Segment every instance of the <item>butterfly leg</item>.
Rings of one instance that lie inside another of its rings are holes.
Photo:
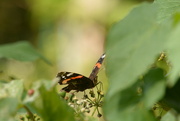
[[[96,85],[98,82],[98,76],[96,76],[93,81],[94,84]]]
[[[100,83],[100,90],[103,90],[103,84],[100,80],[99,85]]]
[[[84,89],[83,93],[84,91],[84,98],[86,99],[88,96],[85,91]]]
[[[95,83],[94,83],[96,87],[99,83],[100,85],[100,89],[103,89],[103,84],[100,80],[98,83],[98,76],[96,76],[94,80]]]

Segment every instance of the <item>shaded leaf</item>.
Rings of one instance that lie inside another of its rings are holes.
[[[9,44],[0,45],[0,58],[4,58],[13,59],[21,61],[34,61],[40,58],[41,59],[45,61],[46,63],[50,64],[50,62],[43,56],[35,50],[31,44],[26,41],[20,41],[22,42],[18,42]]]
[[[60,121],[58,120],[67,121],[74,121],[73,114],[73,112],[71,108],[66,105],[66,103],[59,98],[56,91],[54,89],[48,90],[45,89],[44,86],[41,86],[39,90],[39,94],[40,94],[38,98],[34,101],[33,105],[32,105],[34,109],[35,109],[37,114],[44,120],[42,121]]]
[[[119,120],[126,121],[155,121],[155,119],[152,113],[144,107],[142,102],[140,102],[141,97],[138,95],[137,90],[137,84],[135,84],[135,85],[125,90],[124,90],[120,93],[115,95],[109,100],[106,99],[104,110],[105,115],[108,121],[121,121]]]
[[[180,95],[179,97],[180,87],[179,89],[180,85],[180,79],[179,77],[178,81],[175,86],[171,88],[167,88],[166,91],[166,93],[163,99],[163,101],[171,107],[173,108],[178,112],[180,112],[180,102],[179,104],[180,100]]]
[[[174,115],[172,110],[169,111],[162,117],[161,121],[177,121]]]
[[[143,81],[144,79],[143,100],[144,102],[146,107],[150,109],[154,104],[162,98],[165,93],[166,83],[164,76],[163,70],[159,69],[152,69],[144,76]]]

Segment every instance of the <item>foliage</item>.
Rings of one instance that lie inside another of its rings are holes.
[[[6,80],[0,80],[0,94],[1,92],[0,99],[0,120],[6,121],[5,120],[12,121],[16,120],[27,121],[37,121],[41,120],[46,121],[52,121],[50,120],[57,121],[61,120],[64,121],[69,121],[78,120],[96,120],[95,118],[86,116],[83,113],[90,112],[90,108],[95,107],[93,114],[94,116],[95,111],[98,111],[98,115],[100,118],[102,114],[100,114],[99,109],[102,105],[102,99],[104,95],[100,92],[97,91],[97,99],[94,92],[91,93],[89,98],[87,94],[83,100],[87,100],[85,103],[85,101],[81,104],[77,104],[75,103],[82,101],[78,99],[72,100],[72,95],[71,98],[65,95],[61,93],[58,94],[56,90],[57,80],[49,81],[44,80],[38,81],[33,82],[31,88],[25,89],[26,80],[11,79],[10,81]],[[2,45],[0,47],[1,58],[13,59],[24,62],[25,61],[33,61],[39,58],[42,59],[49,64],[49,61],[35,50],[29,43],[25,42],[19,42],[17,43]],[[76,108],[72,107],[72,105],[74,106],[76,105]],[[95,101],[90,98],[93,97]],[[65,100],[63,99],[63,95],[64,95]],[[12,52],[11,50],[17,50]],[[102,89],[101,85],[99,89]],[[70,98],[67,101],[66,98]],[[2,69],[2,73],[4,73],[3,71]]]
[[[21,80],[14,80],[8,83],[1,84],[1,99],[0,103],[1,111],[1,115],[0,120],[4,121],[5,120],[14,120],[13,116],[14,117],[17,116],[17,120],[25,120],[30,119],[28,120],[36,121],[40,120],[47,121],[53,120],[54,121],[59,121],[59,119],[66,121],[67,120],[71,120],[73,121],[73,116],[72,109],[71,109],[66,105],[64,101],[60,100],[54,87],[54,82],[46,81],[42,81],[36,82],[36,83],[32,89],[28,91],[25,91],[23,85],[23,81]],[[26,115],[25,111],[26,112],[28,113]],[[37,114],[39,115],[37,117],[36,113]],[[22,114],[18,114],[18,112],[20,113]]]
[[[105,103],[103,106],[103,115],[107,121],[117,121],[121,120],[126,121],[154,121],[158,120],[165,121],[177,121],[180,112],[179,97],[178,92],[180,92],[180,79],[179,75],[180,69],[179,43],[180,33],[180,2],[176,0],[157,0],[153,3],[145,3],[135,8],[122,20],[113,25],[107,36],[106,47],[106,52],[107,56],[106,61],[107,75],[109,82],[109,89],[105,97]],[[85,101],[79,104],[76,102],[81,100],[72,98],[72,94],[68,99],[61,92],[58,96],[55,85],[57,84],[56,80],[50,81],[43,80],[41,81],[35,81],[30,88],[25,87],[26,80],[14,80],[8,81],[0,79],[0,120],[5,121],[24,120],[39,121],[37,120],[50,121],[55,121],[94,120],[98,120],[90,116],[86,116],[83,112],[76,113],[82,109],[84,111],[89,112]],[[34,61],[38,59],[41,59],[48,63],[50,62],[36,50],[27,42],[17,42],[19,43],[8,44],[0,46],[0,58],[13,59],[20,61]],[[98,98],[94,101],[85,94],[85,97],[89,104],[97,107],[99,117],[102,115],[99,112],[98,108],[102,106],[102,98],[104,94],[97,91]],[[61,97],[65,97],[64,101]]]
[[[0,46],[0,58],[15,59],[21,61],[33,61],[39,59],[39,58],[43,60],[47,63],[50,64],[50,62],[43,56],[34,49],[31,44],[26,41],[21,41],[23,42],[19,42],[8,44],[4,44]]]
[[[176,85],[178,81],[180,68],[179,67],[179,50],[180,26],[179,22],[180,2],[176,0],[171,0],[167,1],[161,0],[156,0],[153,4],[145,3],[137,7],[130,12],[128,16],[114,25],[111,29],[108,35],[107,40],[106,46],[107,60],[107,75],[110,82],[109,90],[106,96],[104,108],[105,115],[108,121],[114,121],[120,120],[127,121],[153,121],[158,119],[153,117],[152,108],[157,101],[164,101],[164,97],[168,97],[172,99],[166,99],[166,105],[162,108],[169,107],[173,103],[168,100],[174,101],[175,107],[174,109],[179,112],[179,104],[177,99],[170,96],[164,96],[168,94],[167,93],[166,88]],[[171,93],[177,94],[179,90],[171,90]],[[166,118],[171,115],[167,112]],[[164,117],[161,119],[164,120]],[[155,115],[157,116],[157,112]],[[161,54],[159,53],[164,52]]]

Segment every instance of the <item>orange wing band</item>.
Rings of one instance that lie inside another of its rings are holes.
[[[62,84],[66,84],[69,80],[72,80],[84,77],[82,76],[75,76],[77,77],[72,77],[68,79],[62,81]]]
[[[102,64],[98,63],[97,62],[95,66],[99,68],[100,68]]]

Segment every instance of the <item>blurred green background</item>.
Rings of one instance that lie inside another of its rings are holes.
[[[152,0],[0,0],[0,45],[20,41],[28,41],[43,55],[52,63],[48,64],[39,59],[35,61],[31,62],[21,62],[16,60],[10,59],[0,58],[0,80],[22,79],[27,82],[25,86],[30,86],[33,81],[45,79],[46,80],[51,80],[56,77],[57,72],[62,71],[70,71],[80,73],[88,77],[94,65],[103,52],[105,52],[104,47],[105,45],[106,35],[111,26],[116,22],[123,18],[132,8],[136,6],[140,3],[145,1],[152,2]],[[99,74],[99,81],[105,81],[104,88],[107,89],[107,83],[104,72],[105,68],[103,66]],[[12,49],[11,51],[17,51]]]

